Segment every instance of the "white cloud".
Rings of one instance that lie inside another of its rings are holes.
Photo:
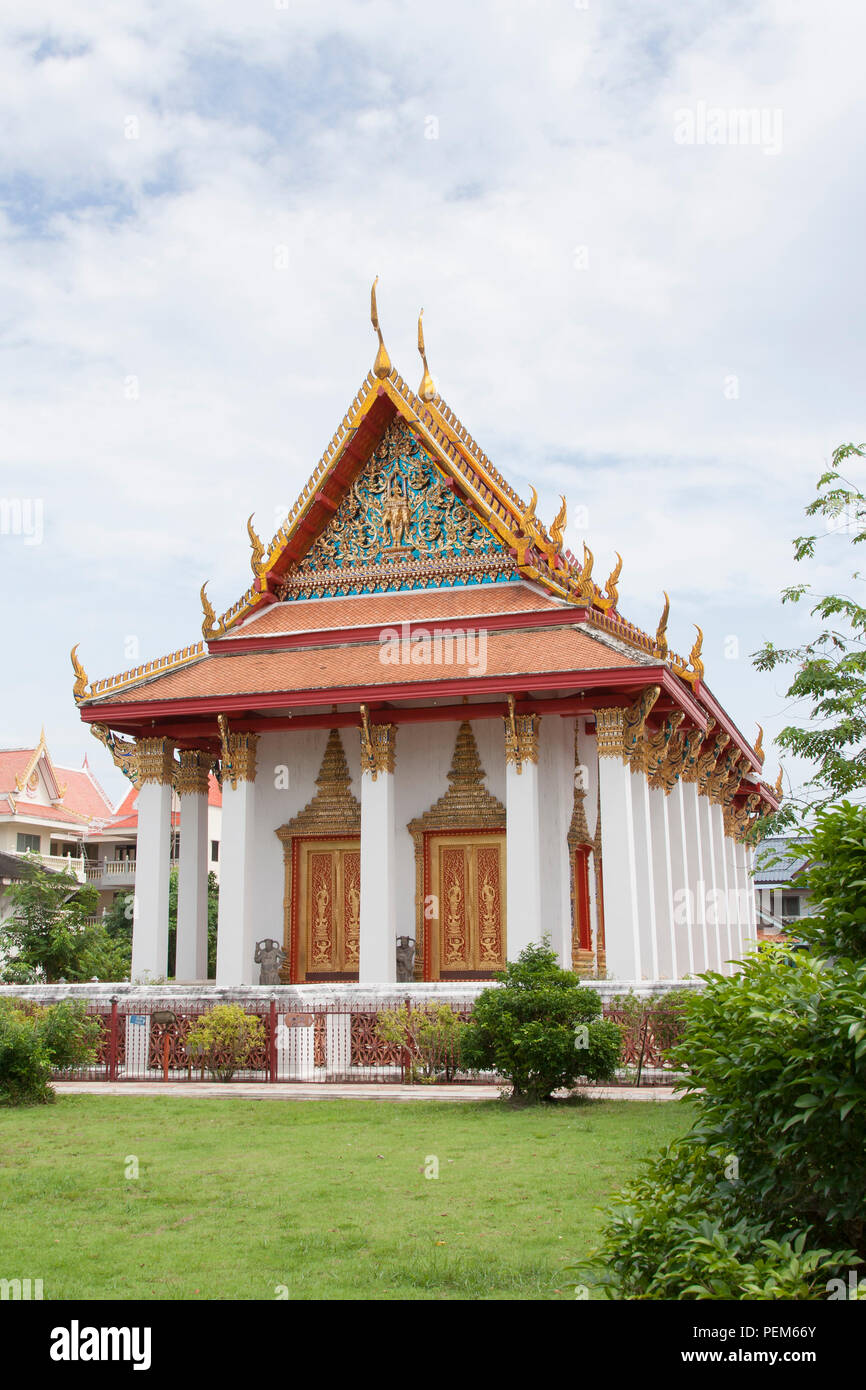
[[[862,435],[862,192],[853,173],[864,152],[860,13],[802,3],[575,6],[553,0],[461,6],[447,0],[428,13],[388,0],[246,8],[227,0],[123,7],[35,2],[3,23],[0,98],[5,173],[0,181],[3,492],[44,497],[47,541],[27,554],[0,537],[5,593],[16,592],[8,627],[24,658],[3,690],[4,739],[29,739],[34,720],[62,727],[67,762],[83,744],[68,699],[67,648],[80,639],[91,675],[121,669],[123,635],[138,633],[144,657],[175,648],[198,633],[198,586],[209,574],[214,602],[229,604],[249,580],[244,519],[255,508],[264,534],[277,506],[293,501],[373,358],[366,294],[376,272],[385,338],[397,367],[416,384],[415,321],[423,303],[429,360],[446,397],[507,476],[540,487],[542,515],[553,515],[559,490],[590,509],[588,536],[599,569],[623,552],[623,607],[639,623],[656,622],[662,588],[672,595],[671,641],[687,650],[694,620],[706,626],[708,650],[742,628],[741,659],[707,666],[713,688],[745,727],[755,712],[773,734],[783,702],[745,658],[764,635],[799,628],[774,597],[791,575],[790,545],[818,472],[837,442]],[[782,151],[675,143],[675,112],[698,105],[782,111]],[[424,138],[428,116],[438,119],[438,139]]]

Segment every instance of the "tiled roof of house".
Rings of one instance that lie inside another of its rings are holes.
[[[412,686],[428,682],[461,680],[479,672],[477,658],[472,660],[469,642],[461,660],[455,659],[437,663],[390,664],[382,658],[385,650],[380,642],[347,643],[342,645],[208,656],[190,666],[159,676],[146,684],[105,697],[115,704],[245,694],[303,691],[332,691],[342,688],[405,685],[408,693]],[[636,667],[638,662],[577,629],[563,626],[557,628],[488,632],[483,676],[512,675],[516,681],[549,673]],[[460,656],[459,645],[455,643],[454,657]]]
[[[787,836],[772,836],[764,839],[757,848],[753,878],[756,885],[784,885],[806,868],[811,861],[797,841]]]

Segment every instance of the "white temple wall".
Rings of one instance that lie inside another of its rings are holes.
[[[550,935],[551,943],[564,967],[571,969],[571,890],[567,843],[567,836],[573,810],[574,720],[552,715],[542,718],[539,734],[539,766],[543,929]]]

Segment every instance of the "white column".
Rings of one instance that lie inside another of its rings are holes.
[[[133,983],[146,983],[150,980],[165,980],[167,976],[172,784],[174,767],[172,744],[159,738],[138,739],[136,755],[138,782],[137,809],[138,813],[131,977]]]
[[[226,738],[222,763],[222,804],[220,862],[221,867],[219,905],[216,984],[223,987],[257,983],[259,969],[255,964],[256,907],[252,879],[252,865],[255,843],[255,787],[257,734],[230,734]]]
[[[650,815],[652,835],[655,905],[659,978],[675,980],[681,978],[682,968],[679,959],[675,914],[675,890],[679,885],[674,878],[674,853],[668,801],[663,788],[649,788]]]
[[[746,890],[745,897],[747,912],[744,947],[747,951],[754,949],[757,941],[757,924],[754,882],[752,877],[753,863],[753,847],[741,841],[738,847],[740,854],[741,875],[743,884]]]
[[[716,860],[716,849],[712,818],[712,808],[708,794],[698,794],[698,809],[705,881],[707,960],[707,968],[717,971],[722,969],[724,954],[722,943],[722,909],[719,890],[720,877]]]
[[[632,773],[632,803],[635,838],[635,862],[640,939],[641,978],[656,981],[659,977],[658,926],[656,911],[656,892],[654,878],[654,855],[649,787],[645,773],[639,769]]]
[[[208,871],[208,790],[209,758],[198,750],[183,750],[180,755],[180,766],[177,782],[181,811],[177,914],[177,930],[175,978],[179,981],[207,981],[208,915],[207,885]]]
[[[683,812],[691,893],[694,900],[691,929],[694,970],[697,974],[711,967],[707,937],[706,902],[707,888],[705,877],[704,844],[701,827],[698,790],[695,782],[687,781],[682,784]]]
[[[525,945],[541,942],[544,930],[542,917],[538,748],[539,715],[531,714],[506,718],[506,935],[507,959],[514,962]]]
[[[602,833],[603,879],[606,959],[608,971],[616,981],[637,982],[642,980],[640,928],[631,771],[618,752],[611,754],[599,740],[599,773]]]
[[[360,911],[359,982],[364,983],[396,983],[396,948],[397,924],[395,882],[396,872],[396,830],[394,784],[394,752],[396,725],[374,725],[369,728],[369,744],[362,729],[361,821],[360,854]]]
[[[731,899],[729,883],[722,808],[707,797],[709,809],[709,818],[716,873],[716,915],[720,954],[720,972],[729,976],[733,970],[731,962],[734,957],[734,947],[731,923]]]
[[[731,926],[734,958],[738,961],[742,960],[743,954],[744,920],[744,894],[738,861],[737,844],[732,835],[726,833],[724,842],[728,869],[728,878],[731,906]]]
[[[676,954],[680,976],[690,975],[695,972],[695,895],[689,863],[686,811],[683,782],[680,778],[672,789],[668,814],[670,829],[670,845],[674,900],[674,927],[677,947]]]

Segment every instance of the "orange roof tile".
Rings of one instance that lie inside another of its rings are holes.
[[[231,629],[227,635],[232,638],[336,630],[410,622],[425,622],[462,617],[475,617],[563,609],[566,605],[533,589],[524,582],[504,585],[361,595],[352,597],[297,601],[274,604],[239,629]]]
[[[571,626],[487,633],[486,669],[480,670],[476,661],[406,664],[389,664],[383,660],[383,644],[371,642],[262,652],[215,655],[107,698],[113,704],[264,693],[402,684],[409,686],[436,680],[449,681],[476,675],[500,675],[531,676],[538,674],[639,666],[637,662]]]

